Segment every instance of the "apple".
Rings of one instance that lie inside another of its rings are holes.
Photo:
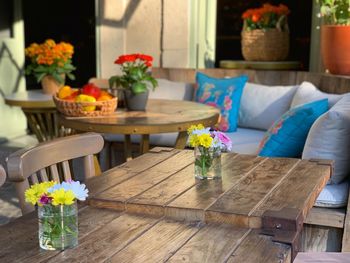
[[[81,92],[82,94],[94,97],[96,100],[101,95],[101,91],[99,87],[98,87],[92,83],[87,83],[89,84],[84,85],[82,88]]]

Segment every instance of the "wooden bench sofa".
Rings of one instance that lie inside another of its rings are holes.
[[[347,208],[336,209],[326,208],[313,208],[306,219],[302,237],[302,246],[301,251],[317,251],[350,252],[350,201]],[[249,82],[267,85],[298,85],[304,81],[307,81],[312,83],[323,92],[341,94],[350,92],[350,78],[348,77],[298,71],[266,71],[244,70],[216,69],[199,69],[198,71],[202,72],[212,77],[220,78],[227,77],[238,76],[244,74],[249,77]],[[165,79],[176,82],[195,83],[196,69],[188,69],[154,68],[152,71],[152,75],[157,78]]]

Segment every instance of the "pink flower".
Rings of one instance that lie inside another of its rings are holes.
[[[232,149],[232,142],[230,138],[224,133],[218,131],[216,132],[215,133],[215,134],[220,141],[225,147],[228,151],[231,151]]]
[[[51,203],[52,199],[52,197],[50,197],[45,194],[43,195],[42,195],[39,201],[42,205],[45,205]]]
[[[230,110],[232,107],[232,101],[230,97],[229,96],[225,96],[224,101],[224,109],[226,110]]]

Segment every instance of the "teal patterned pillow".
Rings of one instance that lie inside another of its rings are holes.
[[[224,79],[213,78],[197,71],[196,77],[197,85],[198,85],[195,94],[195,101],[208,105],[213,106],[220,109],[221,114],[219,122],[218,127],[221,131],[232,132],[237,131],[238,116],[241,98],[244,86],[248,79],[248,76],[242,76],[231,78],[222,78]]]
[[[300,157],[304,147],[308,133],[312,125],[316,120],[320,116],[328,110],[328,99],[324,99],[294,107],[281,116],[282,117],[272,125],[266,133],[259,146],[258,155],[269,157]]]

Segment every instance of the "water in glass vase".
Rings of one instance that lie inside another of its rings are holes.
[[[194,152],[195,156],[195,177],[199,179],[217,179],[221,178],[221,152],[219,148],[206,148],[204,147],[200,146],[195,148]]]
[[[78,223],[77,204],[75,203],[71,205],[62,205],[54,206],[50,204],[41,206],[38,207],[39,229],[39,241],[40,247],[46,250],[62,250],[76,246],[78,243]]]

